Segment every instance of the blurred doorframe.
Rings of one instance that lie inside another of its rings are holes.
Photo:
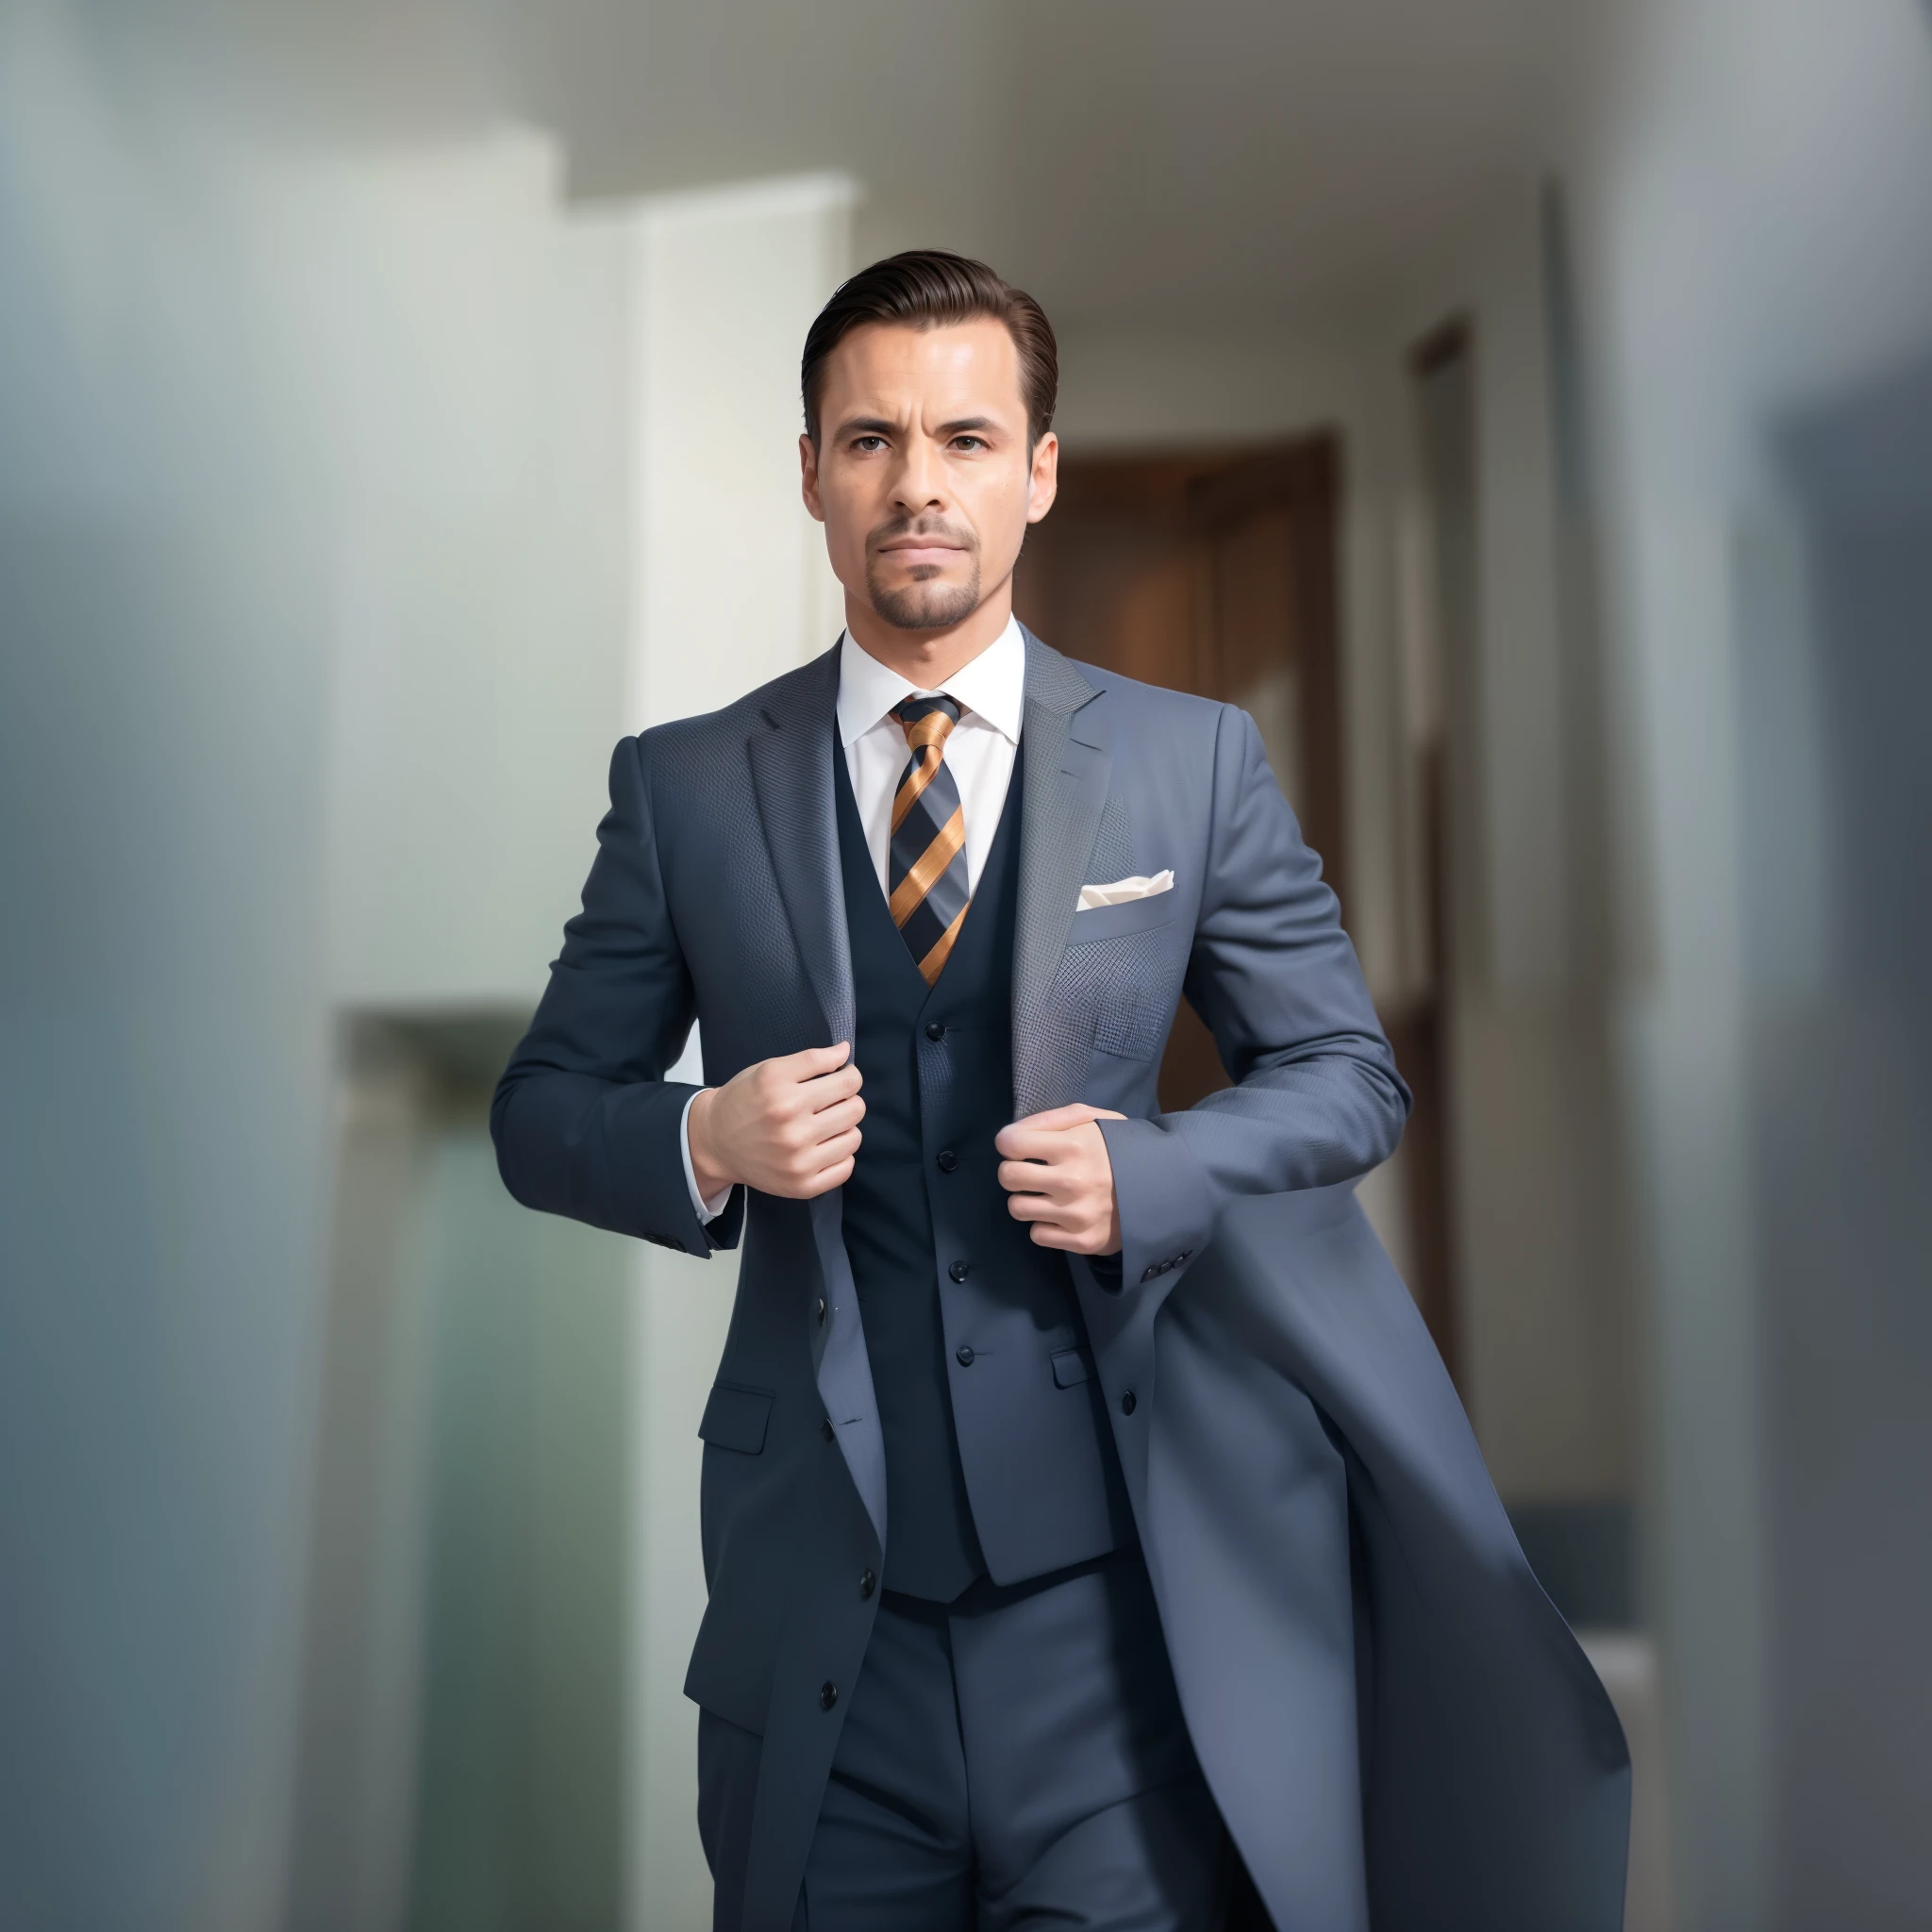
[[[1480,939],[1478,842],[1468,821],[1482,775],[1474,668],[1479,624],[1474,338],[1471,320],[1458,314],[1436,325],[1412,345],[1407,358],[1411,412],[1421,480],[1426,556],[1421,631],[1424,714],[1410,722],[1423,942],[1419,989],[1402,1008],[1382,1018],[1415,1101],[1402,1149],[1411,1242],[1412,1290],[1442,1358],[1467,1402],[1460,1351],[1454,1176],[1449,1124],[1454,1117],[1454,1041],[1450,1020],[1452,982]]]

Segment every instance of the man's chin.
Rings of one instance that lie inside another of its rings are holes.
[[[958,625],[973,614],[979,603],[977,581],[962,585],[913,584],[891,590],[872,586],[870,600],[875,614],[891,626],[907,630],[938,630]]]

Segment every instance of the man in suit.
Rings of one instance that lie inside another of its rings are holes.
[[[1374,1397],[1351,1448],[1302,1389],[1352,1386],[1290,1315],[1279,1366],[1265,1324],[1230,1349],[1208,1255],[1218,1225],[1245,1200],[1335,1200],[1395,1147],[1408,1102],[1328,892],[1244,713],[1069,662],[1015,624],[1010,583],[1026,526],[1048,513],[1056,486],[1055,340],[1039,306],[976,262],[924,252],[878,263],[844,284],[811,327],[804,356],[803,491],[845,591],[847,628],[829,654],[712,715],[661,725],[617,747],[597,857],[538,1015],[500,1084],[492,1119],[504,1179],[520,1201],[699,1255],[745,1241],[733,1322],[705,1417],[704,1539],[709,1602],[686,1684],[700,1707],[700,1818],[722,1929],[919,1932],[1041,1925],[1200,1929],[1222,1924],[1238,1873],[1224,1812],[1279,1923],[1366,1925],[1374,1784],[1357,1757],[1357,1700],[1372,1671],[1356,1648],[1350,1546],[1351,1471],[1379,1469]],[[1183,994],[1208,1023],[1235,1085],[1183,1114],[1159,1112],[1156,1074]],[[699,1020],[707,1085],[664,1079]],[[1434,1535],[1391,1482],[1392,1537]],[[1300,1241],[1356,1239],[1326,1207]],[[1278,1315],[1267,1259],[1246,1310]],[[1527,1816],[1513,1787],[1494,1816]]]

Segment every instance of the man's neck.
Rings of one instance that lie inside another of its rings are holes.
[[[847,592],[845,600],[847,627],[855,642],[872,658],[912,681],[919,690],[935,691],[1000,639],[1011,618],[1011,578],[958,625],[927,631],[904,629],[889,624]]]

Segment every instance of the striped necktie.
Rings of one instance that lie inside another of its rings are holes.
[[[905,729],[910,754],[893,798],[888,874],[890,911],[928,987],[936,983],[957,940],[970,903],[963,814],[956,780],[943,759],[944,744],[962,709],[951,696],[909,697],[891,711]]]

